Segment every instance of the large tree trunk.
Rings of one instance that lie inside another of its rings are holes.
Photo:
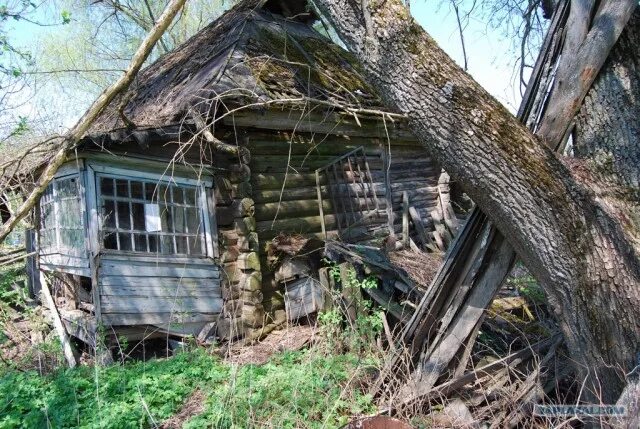
[[[590,171],[588,165],[574,160],[564,162],[536,138],[446,55],[410,16],[399,0],[388,0],[369,5],[371,26],[365,26],[359,1],[339,0],[323,0],[316,2],[331,21],[344,41],[363,63],[369,80],[387,103],[407,115],[416,135],[509,240],[518,254],[544,287],[576,362],[585,373],[606,374],[607,386],[603,399],[609,401],[622,390],[624,373],[633,368],[640,346],[640,264],[637,225],[626,223],[625,206],[602,194],[601,189],[606,186],[611,194],[611,182],[604,183]],[[637,199],[624,202],[637,210]],[[616,193],[625,191],[614,183]]]

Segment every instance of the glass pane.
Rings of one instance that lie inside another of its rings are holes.
[[[133,225],[134,230],[145,231],[145,212],[143,203],[132,203],[131,205],[132,209]]]
[[[84,235],[83,230],[77,229],[61,229],[60,232],[61,246],[68,248],[82,250],[85,245]]]
[[[147,252],[147,243],[146,234],[134,234],[134,237],[135,251]]]
[[[156,187],[155,184],[151,183],[145,183],[145,199],[148,201],[156,201],[157,199]]]
[[[166,184],[161,184],[157,186],[157,195],[158,201],[166,203],[170,203],[171,201],[171,196],[168,188]]]
[[[109,196],[113,196],[114,194],[114,188],[113,179],[111,178],[104,178],[104,177],[100,179],[100,191],[102,195]]]
[[[184,233],[186,232],[185,227],[185,223],[184,208],[182,207],[175,207],[173,208],[174,220],[175,232],[178,233]]]
[[[127,230],[131,229],[130,214],[130,208],[129,203],[125,202],[117,202],[118,229],[123,229]]]
[[[174,247],[173,238],[174,237],[165,235],[161,237],[162,244],[161,247],[161,253],[166,254],[174,254],[175,252]]]
[[[133,250],[132,248],[131,235],[127,233],[119,233],[118,236],[120,244],[120,250],[123,251],[129,251]]]
[[[131,190],[131,198],[138,199],[144,199],[143,184],[142,182],[132,181],[130,182]]]
[[[41,204],[47,203],[51,201],[53,198],[53,183],[52,183],[47,186],[47,187],[41,199]]]
[[[173,232],[173,224],[172,207],[163,205],[160,205],[160,211],[162,230],[164,232]]]
[[[200,236],[189,236],[189,253],[195,255],[199,255],[203,254],[202,247],[202,241]]]
[[[159,241],[157,235],[149,235],[148,239],[149,241],[149,251],[153,253],[157,253],[159,251],[158,246]]]
[[[53,204],[49,203],[41,206],[41,227],[44,229],[50,229],[55,228],[55,220],[54,215]]]
[[[116,228],[115,221],[115,205],[114,201],[110,200],[103,200],[103,214],[102,212],[103,219],[103,223],[104,227],[109,228]]]
[[[199,233],[203,231],[200,220],[199,215],[199,210],[195,208],[188,208],[184,211],[186,211],[186,217],[188,232],[192,234]]]
[[[117,246],[116,233],[106,232],[104,235],[103,244],[105,249],[117,250],[118,248]]]
[[[77,184],[77,178],[73,177],[75,178],[70,178],[62,180],[57,180],[57,198],[76,197],[79,195]]]
[[[116,193],[118,197],[122,197],[129,198],[128,182],[127,180],[121,179],[116,179]]]
[[[183,204],[184,202],[183,192],[182,188],[176,187],[177,186],[172,186],[173,192],[173,202],[176,204]]]
[[[55,246],[55,230],[44,230],[40,232],[40,236],[41,246],[45,248]]]
[[[61,200],[59,204],[60,212],[60,217],[59,226],[64,227],[73,228],[77,228],[82,227],[81,210],[80,204],[77,198]]]
[[[184,189],[185,197],[185,203],[191,205],[195,205],[196,203],[196,188],[189,187]]]
[[[187,254],[187,241],[186,237],[176,237],[176,241],[177,251],[178,254]]]

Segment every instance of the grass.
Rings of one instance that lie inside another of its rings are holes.
[[[9,373],[0,378],[0,428],[78,427],[83,428],[130,428],[151,427],[177,412],[187,397],[196,389],[204,390],[207,397],[204,413],[187,422],[185,427],[238,428],[261,427],[288,428],[333,428],[342,426],[352,416],[373,410],[371,398],[359,392],[353,382],[364,376],[373,362],[365,362],[352,355],[327,356],[313,351],[291,352],[278,355],[265,365],[232,366],[201,350],[180,353],[173,358],[131,363],[103,368],[85,367],[61,370],[42,377],[35,372],[17,372]]]

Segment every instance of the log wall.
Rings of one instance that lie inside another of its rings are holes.
[[[414,207],[428,231],[434,230],[431,212],[438,209],[440,195],[448,201],[448,183],[439,183],[441,171],[428,154],[417,142],[410,140],[395,140],[390,143],[384,138],[361,137],[321,134],[259,131],[255,130],[248,135],[247,144],[251,152],[251,184],[255,206],[256,233],[260,243],[259,252],[262,267],[264,306],[266,310],[280,309],[283,305],[282,292],[267,267],[264,249],[267,242],[280,233],[312,235],[323,239],[317,194],[315,170],[332,162],[342,155],[359,147],[364,147],[371,173],[371,177],[381,211],[386,212],[387,203],[384,168],[384,152],[390,152],[389,163],[389,177],[391,184],[391,197],[395,232],[400,235],[402,228],[403,192],[407,192],[410,206]],[[337,236],[336,216],[331,201],[326,177],[320,177],[326,231],[329,237]],[[366,234],[358,236],[357,241],[380,240],[388,235],[387,217],[385,213],[376,223],[369,225]],[[351,204],[364,206],[364,202],[352,197]]]

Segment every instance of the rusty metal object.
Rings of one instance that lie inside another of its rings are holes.
[[[344,429],[413,429],[412,426],[405,422],[398,419],[386,416],[375,416],[372,417],[355,420],[349,423]]]

